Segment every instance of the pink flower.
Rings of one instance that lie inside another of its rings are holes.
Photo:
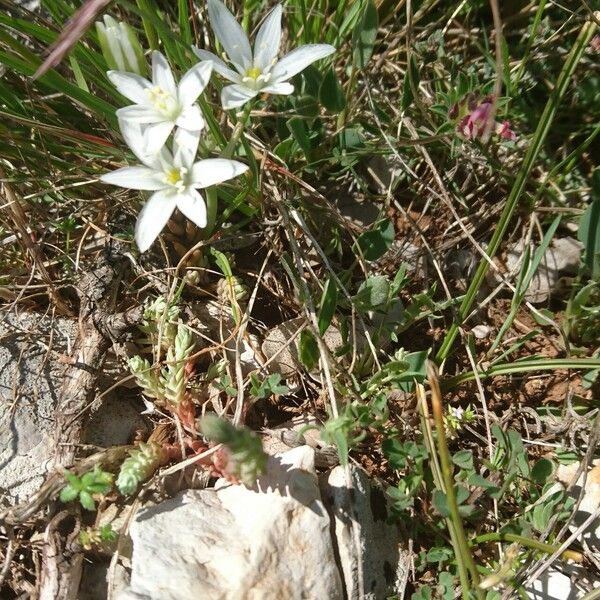
[[[515,133],[511,128],[511,125],[509,121],[504,121],[500,124],[496,124],[496,132],[500,137],[501,139],[514,140],[518,139]]]
[[[474,139],[482,136],[485,131],[490,131],[493,127],[493,123],[490,122],[492,111],[492,102],[484,101],[475,108],[469,114],[464,117],[459,126],[460,132],[468,139]]]
[[[469,112],[461,119],[457,128],[459,132],[467,139],[474,139],[486,137],[494,130],[501,139],[512,140],[516,140],[517,136],[512,129],[509,120],[499,123],[493,120],[493,98],[488,97],[478,104],[469,100],[466,102]]]

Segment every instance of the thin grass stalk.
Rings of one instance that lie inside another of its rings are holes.
[[[425,392],[423,385],[416,382],[416,393],[418,401],[418,408],[420,415],[421,428],[423,435],[425,447],[426,447],[430,458],[430,465],[434,482],[437,488],[441,490],[445,493],[446,488],[443,478],[438,456],[435,450],[435,443],[429,419],[429,414]],[[456,561],[461,588],[461,593],[463,600],[469,600],[470,584],[469,577],[465,562],[461,555],[461,547],[459,544],[453,521],[449,518],[445,519],[451,542],[456,557]]]
[[[506,375],[530,372],[535,371],[560,370],[591,370],[600,369],[600,358],[570,358],[554,359],[542,358],[540,359],[530,359],[493,366],[486,370],[478,372],[477,376],[482,379],[502,375]],[[442,389],[449,390],[463,383],[475,379],[476,375],[473,371],[468,371],[452,377],[450,377],[442,382]]]
[[[517,543],[523,546],[549,554],[555,553],[559,548],[559,546],[542,542],[516,534],[497,532],[485,534],[477,536],[469,541],[469,546],[475,546],[489,542],[500,542]],[[561,555],[563,560],[571,560],[577,562],[583,562],[583,555],[579,552],[571,550],[565,550]]]
[[[460,554],[470,575],[470,579],[477,596],[480,600],[484,599],[484,593],[479,587],[480,580],[478,570],[471,553],[456,499],[452,464],[445,434],[445,428],[442,403],[442,396],[435,367],[432,362],[428,362],[427,368],[428,372],[428,380],[430,385],[432,409],[437,436],[437,445],[441,468],[441,473],[444,481],[446,497],[451,519],[453,523],[457,542]]]
[[[495,256],[502,242],[527,180],[552,124],[561,100],[569,84],[572,75],[578,64],[596,29],[596,22],[588,21],[582,28],[564,64],[555,87],[546,105],[528,150],[509,195],[497,226],[487,249],[487,253],[490,258]],[[461,325],[469,314],[489,268],[488,260],[482,260],[466,293],[455,320],[450,327],[436,356],[436,362],[440,365],[449,355]]]
[[[538,31],[547,0],[540,0],[529,35],[527,44],[524,55],[521,60],[514,81],[512,85],[513,89],[517,89],[529,58],[530,53]]]
[[[151,50],[157,50],[159,47],[159,41],[158,36],[154,27],[150,21],[145,17],[147,16],[142,16],[142,22],[143,26],[146,36],[148,44]],[[152,11],[151,10],[148,4],[147,0],[137,0],[137,5],[140,10],[147,13]]]

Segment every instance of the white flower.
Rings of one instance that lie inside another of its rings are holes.
[[[146,251],[151,246],[176,208],[199,227],[205,227],[207,219],[205,202],[197,189],[211,186],[233,178],[246,171],[248,167],[237,161],[220,158],[194,161],[198,147],[200,132],[177,128],[173,141],[173,154],[164,146],[159,154],[147,154],[143,132],[139,124],[121,119],[119,122],[124,139],[141,163],[141,166],[124,167],[100,177],[101,181],[129,189],[148,190],[155,192],[146,203],[138,217],[135,230],[135,240],[141,252]]]
[[[225,62],[213,53],[193,47],[194,53],[204,62],[212,63],[214,70],[235,85],[226,86],[222,91],[221,98],[223,108],[228,109],[239,107],[260,93],[288,95],[294,91],[294,87],[287,81],[292,77],[306,68],[310,64],[335,52],[335,48],[327,44],[310,44],[297,48],[278,61],[277,57],[281,39],[281,24],[282,8],[279,4],[268,14],[258,32],[255,40],[253,53],[248,37],[231,13],[220,0],[208,0],[208,11],[211,24],[216,36],[223,47],[235,71],[227,66]]]
[[[179,85],[176,84],[171,70],[164,56],[156,50],[152,54],[152,82],[136,74],[110,70],[107,75],[119,92],[136,104],[120,109],[116,113],[120,120],[125,120],[145,125],[144,133],[148,153],[157,152],[164,144],[175,126],[191,131],[199,131],[204,127],[204,121],[196,101],[209,81],[212,69],[209,63],[201,63],[191,68],[182,78]]]
[[[103,16],[104,22],[96,22],[96,30],[103,55],[110,68],[122,71],[131,72],[141,75],[145,73],[147,67],[144,58],[143,50],[135,33],[126,23],[118,21],[108,15]]]

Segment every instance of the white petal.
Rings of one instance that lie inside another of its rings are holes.
[[[247,165],[237,161],[220,158],[214,159],[207,159],[196,162],[193,166],[192,171],[192,181],[191,185],[195,188],[205,188],[233,178],[243,173],[248,170]]]
[[[227,110],[239,107],[246,103],[247,101],[256,96],[259,92],[251,89],[239,84],[235,84],[224,87],[221,92],[221,100],[223,108]]]
[[[190,220],[195,223],[198,227],[202,228],[206,227],[207,221],[207,216],[206,205],[204,200],[200,193],[190,187],[185,194],[181,194],[177,196],[177,206],[182,213]]]
[[[237,67],[240,72],[244,72],[252,66],[252,54],[249,41],[247,35],[231,13],[220,0],[208,0],[208,13],[212,27],[217,38],[223,47],[229,59]]]
[[[158,86],[175,98],[177,97],[177,87],[170,67],[164,56],[158,51],[154,51],[152,54],[152,78],[154,85]]]
[[[122,108],[116,111],[116,115],[120,119],[131,121],[142,124],[154,123],[159,122],[164,120],[164,117],[157,113],[157,111],[151,107],[137,104]]]
[[[103,182],[129,189],[156,191],[167,187],[157,172],[147,167],[141,166],[125,167],[103,175],[99,178]]]
[[[261,89],[261,93],[267,93],[281,95],[288,95],[294,93],[294,86],[287,82],[281,82],[271,85],[267,86]]]
[[[163,190],[157,192],[151,196],[144,206],[137,219],[135,230],[135,240],[141,252],[146,251],[156,239],[169,219],[176,206],[176,197],[172,192]]]
[[[160,164],[156,155],[148,152],[146,140],[144,134],[144,130],[140,124],[134,121],[123,119],[118,119],[119,126],[125,142],[139,160],[145,165],[156,170],[160,170]]]
[[[193,105],[187,107],[176,120],[176,126],[193,131],[199,131],[204,128],[205,123],[202,114],[198,105]]]
[[[132,101],[139,104],[147,104],[149,99],[145,91],[152,87],[151,83],[142,77],[136,74],[117,71],[108,71],[107,76],[120,93],[127,98]]]
[[[268,15],[261,26],[257,34],[254,45],[254,66],[263,71],[270,68],[273,64],[278,54],[281,38],[281,25],[282,9],[281,4],[277,4]]]
[[[291,52],[278,61],[271,71],[272,77],[271,81],[274,83],[287,80],[303,70],[310,64],[335,52],[335,48],[327,44],[309,44],[299,47]]]
[[[180,104],[185,107],[194,104],[208,83],[212,72],[212,63],[208,62],[201,62],[193,67],[184,75],[180,81],[178,89],[178,96]]]
[[[173,161],[174,165],[181,167],[185,167],[189,170],[192,169],[199,143],[200,135],[200,131],[198,130],[194,131],[178,128],[175,133],[173,143],[174,156]]]
[[[158,153],[165,144],[174,127],[174,123],[171,121],[164,121],[162,122],[148,125],[144,131],[145,152],[150,155]]]
[[[238,84],[241,80],[241,75],[227,66],[224,61],[214,54],[208,51],[200,49],[192,45],[192,49],[196,56],[202,61],[207,61],[212,63],[213,69],[222,76],[230,81]]]

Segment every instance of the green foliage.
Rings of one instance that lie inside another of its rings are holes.
[[[353,35],[353,61],[356,67],[363,70],[367,65],[372,55],[377,35],[378,25],[378,19],[377,8],[375,4],[372,0],[367,0],[364,4],[364,9],[361,17],[355,28]]]
[[[62,490],[60,494],[60,500],[65,503],[73,501],[78,499],[83,508],[93,512],[96,508],[94,496],[103,495],[107,494],[112,487],[113,481],[113,476],[111,473],[102,471],[97,464],[92,471],[88,471],[80,477],[67,470],[63,473],[68,483]]]
[[[285,395],[291,390],[285,385],[281,385],[281,374],[275,373],[268,376],[262,381],[254,374],[251,375],[251,384],[250,393],[257,399],[264,399],[276,395]]]
[[[204,436],[213,442],[223,444],[229,452],[227,468],[227,473],[247,485],[252,485],[257,478],[265,472],[267,461],[267,456],[263,450],[260,438],[253,432],[245,428],[239,428],[215,415],[207,414],[200,420],[200,428]]]
[[[372,229],[361,234],[357,240],[357,244],[364,258],[369,261],[374,261],[380,258],[391,246],[394,240],[395,234],[394,228],[390,219],[386,218],[376,224]]]
[[[330,277],[326,282],[324,288],[319,308],[318,321],[319,332],[322,336],[326,332],[333,318],[338,302],[338,293],[335,281]]]
[[[130,451],[129,457],[124,460],[120,468],[116,483],[118,489],[121,494],[128,496],[134,494],[142,483],[151,477],[165,459],[165,454],[161,445],[153,442],[144,443],[140,442],[138,448]]]
[[[318,344],[313,334],[308,329],[304,329],[300,334],[299,345],[299,357],[301,362],[308,371],[312,370],[318,363],[320,355]]]

